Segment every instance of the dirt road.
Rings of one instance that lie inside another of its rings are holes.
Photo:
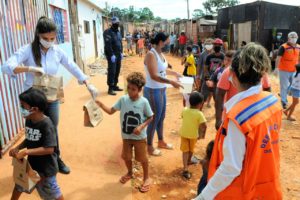
[[[65,103],[61,105],[61,111],[59,128],[60,142],[63,159],[71,168],[72,171],[70,175],[58,175],[58,180],[66,199],[79,200],[99,199],[116,200],[130,199],[141,200],[158,200],[162,198],[180,200],[191,199],[195,194],[198,182],[202,172],[200,165],[191,166],[193,176],[190,181],[185,181],[180,177],[182,164],[181,165],[180,139],[178,132],[181,121],[179,117],[182,109],[182,98],[178,90],[172,88],[168,89],[167,114],[165,121],[165,133],[166,141],[174,144],[175,150],[163,150],[163,156],[159,157],[150,157],[150,173],[153,180],[151,191],[145,194],[140,193],[136,188],[141,184],[142,172],[139,165],[136,165],[136,179],[130,183],[122,185],[118,182],[120,176],[126,172],[125,167],[120,157],[121,149],[121,141],[119,119],[118,113],[112,116],[104,115],[104,119],[98,127],[94,128],[89,128],[83,127],[83,115],[82,106],[89,99],[89,95],[84,87],[77,85],[77,81],[73,80],[66,88]],[[300,163],[300,131],[300,126],[298,122],[294,123],[288,122],[283,117],[283,125],[281,133],[281,173],[282,187],[284,194],[284,199],[289,200],[293,200],[300,199],[300,171],[299,167]],[[6,154],[0,162],[0,199],[9,199],[10,194],[13,187],[12,175],[11,158]],[[214,124],[214,109],[204,107],[204,113],[208,121],[207,139],[202,140],[197,144],[196,155],[201,159],[204,155],[205,147],[209,141],[213,139],[215,135]],[[121,94],[116,97],[107,96],[105,83],[106,77],[102,75],[97,75],[92,78],[92,82],[102,91],[100,98],[109,105],[113,104]],[[132,71],[144,71],[143,63],[143,59],[138,57],[129,57],[124,60],[123,65],[123,73],[122,77]],[[167,56],[168,60],[179,73],[183,70],[180,64],[180,59]],[[272,78],[273,92],[278,93],[278,82],[276,78]],[[25,195],[20,199],[39,199],[36,191],[32,196]],[[296,110],[296,117],[300,122],[300,106]],[[123,85],[123,79],[120,84]]]

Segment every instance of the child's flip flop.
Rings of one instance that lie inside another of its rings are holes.
[[[120,180],[120,183],[124,184],[128,182],[128,181],[132,179],[132,176],[127,174],[123,176],[122,176]]]
[[[139,189],[139,190],[141,193],[145,193],[149,191],[150,189],[150,187],[151,183],[144,183]]]

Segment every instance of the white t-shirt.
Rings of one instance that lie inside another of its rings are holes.
[[[167,61],[163,55],[164,60],[160,57],[154,48],[152,48],[151,51],[155,54],[157,62],[157,67],[158,75],[164,78],[166,77],[166,72],[168,65]],[[158,82],[152,79],[148,70],[148,68],[145,64],[146,79],[146,83],[145,87],[147,87],[153,89],[157,89],[166,88],[167,86],[167,84]]]

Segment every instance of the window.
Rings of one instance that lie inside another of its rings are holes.
[[[62,9],[52,6],[50,6],[51,8],[53,19],[56,24],[57,28],[57,34],[56,39],[58,44],[64,43],[65,42],[69,42],[69,31],[68,18],[66,10]]]
[[[84,33],[90,33],[90,25],[89,21],[85,21],[84,19]]]

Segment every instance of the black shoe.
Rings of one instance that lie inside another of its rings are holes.
[[[115,96],[116,94],[113,89],[109,89],[108,92],[109,95],[111,95]]]
[[[122,91],[124,90],[118,87],[119,86],[114,86],[113,89],[115,91]]]
[[[67,166],[65,164],[61,159],[62,158],[58,158],[58,161],[57,159],[58,164],[59,172],[63,174],[69,174],[70,172],[70,168]]]

